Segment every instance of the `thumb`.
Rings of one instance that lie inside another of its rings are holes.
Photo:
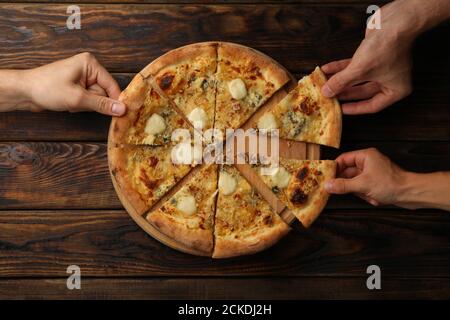
[[[337,73],[330,78],[323,86],[321,92],[326,97],[332,97],[336,96],[342,92],[345,88],[349,86],[357,83],[358,81],[356,73],[352,71],[348,66],[347,68]]]
[[[84,101],[83,106],[91,110],[107,115],[116,116],[122,116],[126,111],[126,106],[122,102],[88,92],[86,92],[83,101]]]
[[[357,178],[347,179],[342,178],[338,178],[336,179],[332,179],[325,182],[325,189],[328,193],[333,194],[343,194],[357,192],[362,192],[361,188],[360,183]]]

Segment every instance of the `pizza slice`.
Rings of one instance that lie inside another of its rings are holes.
[[[216,89],[215,75],[217,62],[217,43],[201,43],[180,48],[170,51],[156,60],[144,69],[141,73],[144,77],[152,76],[163,93],[176,104],[176,105],[193,124],[198,126],[205,130],[213,127]]]
[[[267,111],[259,118],[257,123],[258,129],[264,129],[268,130],[279,129],[279,137],[292,140],[315,143],[335,147],[339,147],[341,135],[342,118],[340,105],[336,98],[327,98],[321,95],[321,88],[326,81],[325,76],[318,66],[310,75],[301,79],[293,90],[271,110]]]
[[[310,226],[324,208],[328,200],[329,195],[324,188],[324,182],[335,177],[336,165],[334,161],[330,160],[306,160],[280,159],[278,166],[275,168],[268,166],[260,165],[254,166],[262,180],[268,186],[302,223],[306,227]]]
[[[252,49],[238,45],[229,43],[219,43],[218,48],[217,87],[216,106],[215,128],[222,130],[241,127],[252,114],[261,106],[279,89],[290,80],[287,72],[270,58]]]
[[[116,146],[125,144],[161,146],[174,142],[178,142],[181,138],[172,140],[172,134],[175,129],[184,129],[192,131],[189,125],[177,111],[172,108],[169,101],[156,92],[148,82],[139,73],[121,94],[120,98],[127,106],[127,113],[122,117],[114,117],[110,131],[110,141]]]
[[[125,199],[135,210],[138,214],[142,215],[147,211],[179,181],[193,168],[188,164],[174,164],[172,160],[172,146],[166,146],[151,147],[145,146],[127,146],[125,147],[111,147],[109,154],[109,165],[113,178]]]
[[[176,239],[191,248],[211,254],[213,246],[213,223],[216,197],[217,193],[217,164],[203,166],[186,184],[171,197],[157,210],[152,212],[147,215],[147,220],[169,237]]]
[[[222,258],[255,253],[265,249],[273,245],[289,231],[290,227],[271,209],[269,205],[257,192],[238,171],[234,166],[223,166],[220,171],[218,184],[219,190],[215,220],[215,244],[213,254],[213,258]]]

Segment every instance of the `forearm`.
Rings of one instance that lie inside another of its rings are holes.
[[[396,205],[410,209],[427,208],[436,208],[450,211],[450,172],[438,172],[426,174],[421,174],[409,172],[406,172],[404,182],[401,186]]]
[[[18,70],[0,70],[0,112],[4,112],[18,110],[30,110],[32,105],[27,92],[27,88],[26,71]]]
[[[409,11],[414,18],[410,23],[409,27],[411,34],[415,37],[439,24],[449,18],[450,18],[450,0],[399,0],[405,2],[405,10]]]

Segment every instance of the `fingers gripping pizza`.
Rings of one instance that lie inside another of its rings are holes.
[[[257,181],[243,175],[233,165],[202,164],[202,150],[198,151],[196,145],[175,133],[182,128],[191,138],[195,127],[203,130],[237,128],[254,123],[261,129],[279,129],[281,138],[335,146],[339,145],[341,125],[340,109],[337,101],[322,97],[319,90],[325,79],[319,68],[300,81],[297,87],[286,95],[281,89],[293,78],[284,69],[268,57],[252,49],[239,45],[220,42],[211,42],[191,45],[173,50],[156,59],[137,74],[119,98],[128,106],[127,114],[120,118],[113,118],[109,132],[108,159],[113,182],[120,199],[129,213],[141,227],[159,240],[179,250],[195,254],[223,258],[255,253],[273,245],[291,229],[274,210],[275,206],[267,196],[271,192],[257,192]],[[280,167],[268,176],[260,176],[260,180],[268,185],[284,204],[305,226],[309,226],[317,217],[328,199],[323,187],[325,180],[333,176],[335,168],[333,161],[313,161],[289,159],[280,159]],[[265,103],[277,92],[271,103]]]

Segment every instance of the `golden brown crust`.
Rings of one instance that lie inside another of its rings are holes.
[[[226,238],[216,238],[214,247],[213,258],[227,258],[242,255],[247,255],[256,253],[266,249],[272,246],[291,230],[289,226],[283,222],[278,224],[272,228],[262,233],[258,233],[257,237],[240,239]]]
[[[178,223],[173,219],[169,216],[162,213],[158,211],[152,213],[147,216],[147,220],[151,223],[163,233],[172,238],[173,238],[187,246],[196,250],[205,251],[203,252],[211,254],[213,245],[213,236],[211,230],[198,229],[190,229],[185,226]]]
[[[146,82],[139,73],[132,80],[125,90],[121,94],[118,101],[122,101],[127,107],[127,114],[121,117],[112,117],[111,125],[110,125],[108,141],[109,141],[111,146],[118,146],[124,144],[127,131],[133,123],[135,119],[135,111],[142,107],[145,99],[147,90],[149,89],[147,81]]]
[[[132,180],[129,175],[127,168],[127,156],[128,148],[108,147],[108,153],[109,167],[113,180],[115,180],[115,186],[120,190],[116,190],[121,200],[125,201],[129,206],[133,208],[136,214],[141,215],[145,213],[149,209],[147,205],[138,192],[136,192],[131,183]]]
[[[180,63],[180,62],[196,58],[200,55],[208,54],[212,57],[216,57],[216,53],[217,43],[213,42],[205,42],[185,46],[172,50],[166,53],[155,60],[145,67],[140,73],[144,78],[151,76],[155,76],[160,70],[170,65]]]
[[[322,137],[323,141],[322,144],[334,147],[338,149],[340,145],[342,126],[342,117],[341,106],[336,98],[329,98],[325,97],[320,93],[319,96],[319,104],[323,109],[328,110],[326,119],[323,120],[327,123],[326,129]],[[325,75],[318,66],[316,67],[313,73],[310,75],[312,83],[316,85],[319,91],[320,92],[323,85],[326,83],[327,79]]]
[[[275,85],[275,91],[291,80],[284,68],[271,58],[264,54],[254,49],[234,43],[220,42],[218,46],[218,55],[232,61],[250,60],[262,70],[262,75],[266,81],[271,82]]]
[[[336,167],[336,163],[331,160],[317,160],[316,162],[320,162],[320,169],[323,175],[319,186],[317,190],[313,193],[312,197],[308,201],[305,207],[300,208],[296,209],[291,209],[292,212],[298,219],[302,223],[304,227],[309,227],[317,218],[325,207],[329,197],[329,194],[325,191],[324,186],[324,182],[335,177]],[[312,159],[311,162],[314,162]]]

